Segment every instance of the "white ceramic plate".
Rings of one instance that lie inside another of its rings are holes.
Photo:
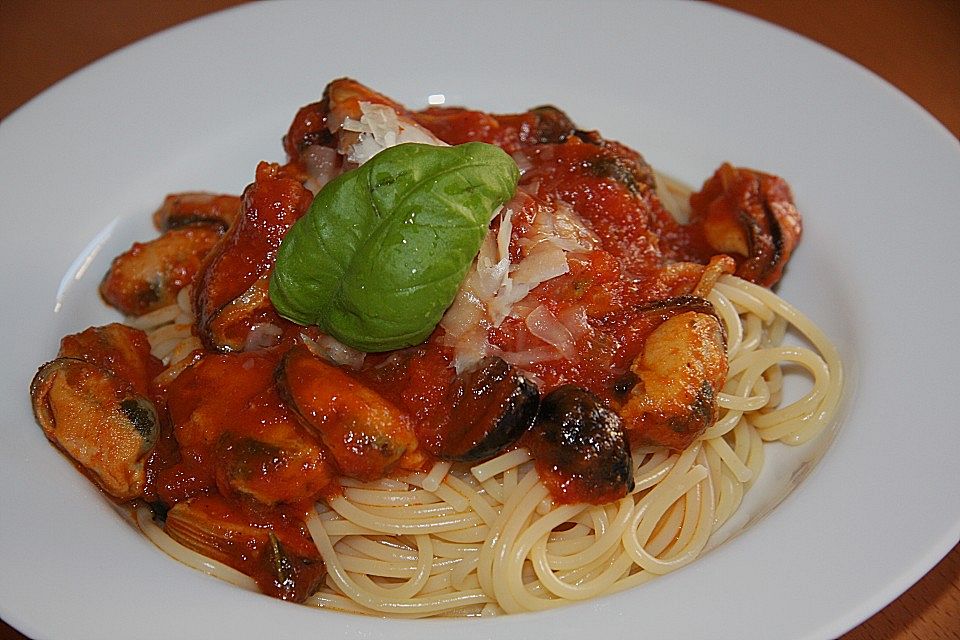
[[[3,421],[0,425],[0,616],[29,635],[56,638],[295,637],[305,635],[405,638],[591,636],[631,633],[660,638],[831,638],[857,624],[905,590],[959,540],[960,508],[955,457],[960,445],[955,407],[960,303],[954,284],[960,261],[954,246],[960,238],[960,145],[926,113],[882,81],[846,60],[786,31],[699,3],[346,3],[254,4],[193,22],[126,48],[53,87],[0,124],[0,248],[6,344],[2,375]],[[94,289],[110,258],[135,240],[152,237],[148,215],[167,192],[196,189],[240,192],[260,159],[283,160],[280,139],[298,107],[316,99],[327,80],[350,75],[414,107],[442,92],[449,103],[510,112],[549,102],[565,108],[577,123],[634,146],[660,169],[697,184],[724,159],[774,172],[790,180],[806,222],[805,236],[779,292],[817,320],[841,348],[850,377],[842,429],[811,475],[769,516],[687,568],[632,591],[552,612],[491,620],[400,622],[314,611],[236,589],[172,562],[129,526],[45,440],[31,417],[26,387],[38,365],[54,356],[60,336],[117,318],[96,300]]]

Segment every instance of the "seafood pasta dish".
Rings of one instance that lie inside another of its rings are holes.
[[[628,588],[688,564],[702,552],[762,472],[766,443],[806,443],[830,425],[843,387],[838,352],[815,324],[772,292],[802,236],[802,221],[786,182],[777,176],[724,163],[695,192],[655,171],[637,151],[578,126],[552,105],[506,116],[451,106],[414,111],[346,77],[329,83],[319,101],[300,108],[282,139],[285,163],[259,162],[241,195],[195,192],[168,194],[153,216],[157,232],[114,259],[99,289],[123,320],[63,337],[56,357],[39,369],[29,388],[36,418],[46,437],[116,504],[122,506],[158,548],[187,565],[273,597],[350,612],[404,617],[496,615],[549,608]],[[801,394],[784,391],[785,367],[805,380]]]

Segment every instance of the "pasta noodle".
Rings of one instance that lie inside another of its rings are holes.
[[[708,297],[725,327],[728,338],[729,374],[719,399],[720,417],[698,440],[679,454],[656,446],[637,449],[632,456],[635,488],[631,494],[609,505],[554,505],[526,450],[516,449],[477,465],[438,463],[428,472],[365,483],[341,478],[342,495],[316,506],[306,524],[328,570],[324,587],[306,601],[310,605],[359,613],[405,617],[487,615],[546,609],[628,588],[691,563],[707,546],[712,535],[729,520],[764,468],[764,443],[804,444],[824,431],[835,415],[842,388],[842,366],[836,349],[817,326],[771,291],[732,276],[722,276]],[[166,359],[167,376],[190,351],[189,323],[184,334],[181,314],[174,308],[137,322],[149,330],[155,354]],[[137,524],[159,547],[182,562],[241,586],[253,588],[250,578],[180,546],[152,522],[148,508],[139,510]],[[784,364],[804,370],[811,382],[802,397],[783,403]],[[783,343],[787,334],[799,336],[798,344]]]

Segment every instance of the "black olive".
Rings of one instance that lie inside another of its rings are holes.
[[[531,431],[531,448],[537,463],[537,469],[548,485],[559,489],[563,495],[555,496],[565,500],[601,503],[620,498],[634,489],[634,483],[629,445],[621,418],[595,395],[585,389],[571,385],[564,385],[552,391],[543,398],[536,421]]]
[[[449,416],[438,431],[439,449],[435,452],[442,460],[457,461],[475,461],[495,456],[516,442],[531,426],[536,416],[540,398],[538,387],[499,357],[490,357],[482,360],[477,368],[458,376],[453,391],[453,407]]]

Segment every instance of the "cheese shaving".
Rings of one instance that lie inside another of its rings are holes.
[[[480,251],[453,303],[439,323],[445,332],[443,343],[455,349],[454,366],[458,373],[468,370],[487,355],[497,355],[520,368],[559,357],[575,358],[575,332],[581,335],[580,318],[559,319],[530,294],[538,285],[569,272],[567,253],[588,250],[595,246],[596,239],[577,218],[570,208],[562,204],[556,208],[540,205],[531,228],[518,240],[522,257],[517,263],[511,262],[510,245],[513,238],[513,209],[508,206],[501,212],[497,231],[490,230],[484,238]],[[502,352],[487,341],[488,329],[499,327],[508,316],[524,318],[530,333],[549,345],[515,353]]]
[[[362,114],[359,120],[348,117],[344,119],[341,129],[359,134],[356,142],[350,146],[346,154],[346,161],[360,165],[367,161],[382,150],[403,143],[418,143],[439,146],[450,146],[437,138],[430,132],[408,118],[400,116],[390,106],[360,101],[359,106]]]

